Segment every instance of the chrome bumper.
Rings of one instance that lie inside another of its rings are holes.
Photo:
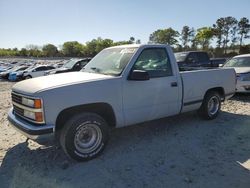
[[[13,107],[8,113],[8,119],[13,128],[14,128],[26,137],[36,141],[39,143],[50,140],[53,138],[54,138],[54,126],[52,125],[34,125],[18,117],[13,114]]]

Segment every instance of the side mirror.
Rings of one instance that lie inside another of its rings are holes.
[[[148,73],[148,72],[141,70],[133,70],[130,74],[128,80],[142,81],[149,80],[150,78],[149,74]]]

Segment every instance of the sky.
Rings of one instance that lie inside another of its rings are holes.
[[[176,30],[180,31],[185,24],[196,29],[205,26],[212,26],[219,17],[233,16],[238,20],[243,17],[250,19],[250,0],[209,0],[205,1],[199,0],[141,0],[106,0],[102,1],[92,0],[91,1],[79,0],[0,0],[0,48],[21,48],[33,44],[41,46],[45,44],[51,43],[58,46],[67,41],[76,41],[84,43],[98,37],[105,38],[109,38],[115,41],[128,40],[132,35],[135,39],[139,39],[144,43],[148,43],[149,35],[156,30],[171,27]]]

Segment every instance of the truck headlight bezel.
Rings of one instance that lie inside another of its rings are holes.
[[[24,97],[22,97],[22,104],[29,107],[36,108],[37,109],[42,108],[42,100],[40,99],[35,99]]]
[[[246,73],[241,73],[237,74],[237,79],[240,81],[250,81],[250,72]]]
[[[45,119],[43,107],[43,102],[42,98],[39,97],[23,95],[18,93],[12,92],[12,101],[14,108],[15,109],[16,109],[15,113],[20,116],[27,120],[37,124],[43,124],[45,123]]]

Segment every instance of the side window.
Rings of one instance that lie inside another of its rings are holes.
[[[149,74],[150,78],[164,77],[173,75],[172,72],[172,70],[169,58],[168,59],[167,53],[165,48],[150,48],[142,51],[135,64],[134,65],[133,69],[136,70],[140,70],[147,71]]]
[[[190,63],[194,63],[198,62],[197,59],[197,57],[195,53],[190,53],[187,58],[187,62]]]
[[[51,66],[47,66],[47,68],[46,66],[47,70],[55,69],[55,67]]]
[[[197,56],[198,62],[206,62],[210,59],[209,58],[207,54],[202,52],[203,53],[198,53]]]
[[[86,60],[84,60],[80,62],[80,68],[82,68],[90,61]]]
[[[44,71],[48,69],[45,67],[39,67],[34,70],[36,71]]]
[[[77,62],[74,66],[73,68],[75,71],[79,71],[81,68],[81,62]]]

